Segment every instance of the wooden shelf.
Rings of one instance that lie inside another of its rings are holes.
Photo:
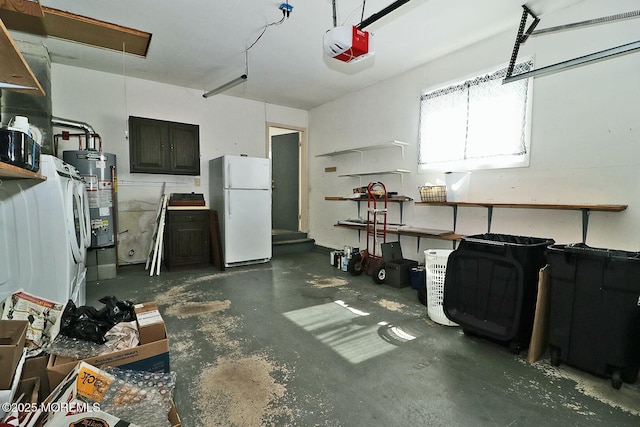
[[[45,96],[45,92],[33,73],[11,37],[1,18],[0,20],[0,58],[2,58],[2,65],[0,68],[0,89],[7,90],[12,90],[36,95]]]
[[[326,196],[325,199],[327,201],[349,201],[362,202],[366,202],[369,200],[365,197],[358,198],[354,198],[335,196]],[[393,196],[395,197],[389,197],[386,201],[396,203],[401,203],[406,202],[414,200],[407,196]],[[384,202],[384,199],[378,198],[375,200],[378,202]]]
[[[43,181],[46,180],[46,177],[40,174],[8,164],[0,162],[0,179],[34,179]]]
[[[629,205],[605,204],[541,204],[519,203],[503,203],[459,202],[416,202],[416,205],[449,206],[474,207],[478,207],[521,208],[536,209],[559,210],[584,210],[610,212],[620,212],[626,210]]]
[[[314,157],[330,157],[347,154],[354,153],[361,153],[365,151],[388,148],[393,147],[399,147],[404,151],[404,147],[408,146],[408,143],[395,140],[387,142],[381,144],[377,144],[354,148],[337,151],[317,155]]]
[[[458,234],[445,232],[443,229],[443,234],[435,234],[427,232],[421,232],[416,229],[411,229],[393,228],[391,229],[387,229],[387,234],[403,235],[417,237],[423,237],[437,239],[442,240],[455,241],[459,241],[463,236]],[[334,227],[345,228],[360,231],[366,231],[366,225],[358,226],[360,225],[340,224],[335,224]]]
[[[416,202],[416,205],[431,206],[449,206],[453,208],[453,228],[456,229],[458,207],[479,207],[486,208],[488,213],[488,221],[487,232],[491,233],[492,216],[494,207],[501,208],[515,208],[534,209],[557,210],[576,210],[582,212],[582,242],[585,243],[588,230],[589,216],[592,211],[607,212],[620,212],[626,210],[629,205],[607,204],[545,204],[539,203],[535,204],[531,203],[493,203],[471,202]]]

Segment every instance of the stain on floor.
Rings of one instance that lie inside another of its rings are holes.
[[[172,305],[166,309],[166,314],[180,318],[184,318],[203,315],[221,311],[228,309],[232,303],[228,300],[222,301],[194,302],[185,302]]]
[[[224,357],[218,358],[215,364],[205,368],[200,375],[198,391],[198,408],[201,414],[201,425],[206,427],[213,426],[256,426],[269,424],[269,421],[279,420],[278,425],[283,421],[293,421],[294,412],[285,405],[277,404],[286,395],[286,386],[276,381],[273,376],[274,371],[284,372],[260,354],[238,359],[231,359]]]
[[[336,277],[331,277],[327,278],[316,278],[312,280],[306,281],[313,286],[317,288],[322,288],[337,287],[346,286],[348,283],[348,281],[344,279]]]
[[[391,311],[402,311],[402,309],[406,307],[406,305],[398,302],[392,301],[385,299],[381,299],[377,301],[377,304]]]
[[[639,383],[633,384],[624,383],[621,389],[617,390],[612,387],[610,381],[573,368],[564,364],[558,367],[552,366],[547,360],[541,360],[530,365],[542,372],[545,376],[549,378],[551,384],[561,380],[569,380],[575,382],[575,389],[584,395],[615,408],[619,409],[636,416],[640,416],[640,402],[637,398],[640,387]],[[574,410],[578,413],[591,416],[596,415],[586,409],[582,405],[571,402],[560,402],[565,406]]]

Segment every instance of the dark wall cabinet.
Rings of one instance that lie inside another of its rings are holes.
[[[151,173],[185,175],[200,175],[199,130],[198,125],[180,123],[130,116],[129,121],[130,169],[131,173]]]
[[[174,270],[192,268],[203,268],[208,266],[210,261],[210,244],[209,221],[210,210],[168,210],[165,234],[164,248],[165,256],[164,255],[165,264],[168,270]]]

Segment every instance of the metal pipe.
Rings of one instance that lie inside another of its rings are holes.
[[[336,4],[336,0],[334,0],[332,1],[333,13],[333,26],[334,28],[337,27],[337,13]]]
[[[506,77],[503,81],[503,83],[508,83],[526,78],[539,76],[572,68],[593,62],[612,58],[618,56],[635,52],[640,50],[640,41],[634,42],[608,49],[562,62],[551,65],[519,74]]]
[[[52,125],[58,127],[63,127],[83,130],[86,136],[87,145],[87,149],[89,149],[89,142],[92,135],[97,133],[89,124],[82,122],[56,117],[52,117],[51,120]],[[93,148],[95,150],[95,143]]]
[[[403,5],[409,2],[411,0],[398,0],[388,6],[380,11],[372,15],[360,23],[355,27],[361,30],[367,26],[377,21],[398,8]]]

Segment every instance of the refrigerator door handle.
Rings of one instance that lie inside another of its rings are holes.
[[[228,162],[227,165],[227,181],[228,179],[227,186],[229,188],[233,188],[233,186],[231,184],[231,176],[232,178],[231,169],[231,162]]]
[[[232,210],[231,195],[231,191],[227,190],[226,189],[227,195],[225,202],[226,204],[227,202],[227,217],[230,218],[232,217]]]

